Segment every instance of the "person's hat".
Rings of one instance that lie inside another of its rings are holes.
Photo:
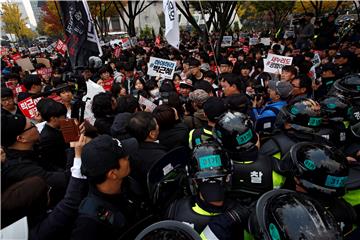
[[[189,66],[192,67],[199,67],[201,65],[200,61],[194,58],[190,58],[192,59],[189,59]]]
[[[188,79],[184,81],[180,81],[180,88],[188,88],[193,89],[193,84],[191,80],[189,79]]]
[[[210,97],[204,102],[203,107],[204,112],[208,119],[209,120],[213,122],[217,120],[227,109],[222,99],[217,97]]]
[[[334,72],[336,71],[336,67],[335,64],[331,63],[327,63],[321,66],[321,72],[330,71]]]
[[[285,98],[289,97],[293,90],[293,88],[290,82],[286,81],[278,81],[270,80],[268,84],[269,88],[275,91],[280,97],[284,99]]]
[[[120,113],[116,115],[113,123],[110,130],[113,137],[116,137],[120,135],[126,135],[127,133],[126,128],[131,117],[131,113],[125,112],[124,113]]]
[[[99,176],[106,173],[110,170],[118,167],[118,161],[122,158],[127,156],[137,151],[138,146],[138,142],[135,138],[131,138],[124,140],[120,141],[108,135],[102,135],[95,138],[84,146],[82,154],[81,153],[82,163],[81,170],[82,174],[88,177],[94,177]]]
[[[202,105],[209,97],[208,93],[205,91],[201,89],[198,89],[194,91],[189,94],[189,99],[195,103],[200,104]]]
[[[10,114],[8,115],[2,114],[1,119],[1,145],[5,147],[7,147],[13,145],[16,141],[17,136],[21,134],[24,130],[26,125],[26,119],[23,115],[17,114],[14,115]]]
[[[339,58],[343,57],[346,58],[350,58],[352,56],[352,52],[351,52],[348,50],[339,50],[341,51],[337,52],[335,58]]]
[[[225,190],[223,185],[221,185],[221,183],[214,181],[210,181],[203,182],[199,184],[199,191],[206,202],[215,202],[222,201],[224,200]]]

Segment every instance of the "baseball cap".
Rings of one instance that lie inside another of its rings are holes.
[[[126,135],[127,133],[126,128],[131,117],[131,113],[125,112],[124,113],[120,113],[116,115],[110,130],[112,136],[116,137],[120,135]]]
[[[287,98],[291,93],[293,89],[293,88],[290,82],[286,81],[278,81],[270,80],[268,84],[269,88],[275,91],[276,91],[277,94],[280,95],[281,98]]]
[[[207,92],[201,89],[198,89],[192,92],[190,92],[189,97],[190,100],[194,102],[202,105],[209,97],[209,96]]]
[[[82,161],[81,170],[82,174],[88,177],[95,177],[104,174],[110,170],[118,167],[118,160],[133,153],[137,151],[138,146],[138,142],[135,138],[131,138],[121,141],[112,137],[108,135],[104,134],[97,137],[84,146],[83,151],[81,155]]]
[[[188,79],[184,81],[180,81],[180,88],[189,88],[193,89],[193,85],[191,80],[189,79]]]
[[[199,184],[199,190],[202,196],[206,202],[211,202],[222,201],[224,200],[225,190],[221,183],[216,181],[210,181],[212,180],[204,182],[203,182]]]
[[[26,118],[22,115],[18,114],[12,115],[13,114],[6,115],[8,114],[2,114],[1,119],[1,144],[5,147],[6,147],[10,146],[16,142],[16,140],[17,136],[21,134],[24,130],[26,125]]]
[[[210,97],[204,102],[203,107],[203,109],[205,114],[210,121],[214,121],[216,120],[227,110],[225,105],[222,99],[217,97]]]

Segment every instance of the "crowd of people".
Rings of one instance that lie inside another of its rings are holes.
[[[267,46],[261,43],[249,46],[249,34],[233,40],[233,46],[220,48],[217,55],[209,44],[204,45],[197,36],[183,33],[179,51],[163,43],[148,41],[124,50],[119,45],[103,47],[103,57],[92,56],[87,66],[74,70],[66,57],[60,54],[40,53],[33,57],[26,51],[21,52],[21,58],[30,57],[35,67],[35,71],[27,71],[11,60],[11,54],[1,57],[1,226],[2,230],[26,216],[29,239],[133,239],[146,227],[160,220],[174,220],[187,223],[181,230],[171,231],[164,228],[144,235],[142,239],[197,239],[185,231],[189,226],[203,239],[359,239],[360,207],[360,43],[358,31],[336,44],[336,29],[331,16],[316,40],[307,15],[303,28],[294,36],[283,38],[271,36],[271,44]],[[147,75],[150,56],[175,61],[176,67],[172,79]],[[269,53],[293,58],[292,64],[284,66],[276,73],[264,72],[264,61]],[[63,120],[77,118],[78,140],[65,142]],[[29,119],[18,102],[40,97],[34,114]],[[35,62],[37,57],[50,59],[52,75],[36,74],[46,65]],[[321,60],[315,64],[313,60],[316,54]]]

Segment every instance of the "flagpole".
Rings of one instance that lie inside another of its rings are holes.
[[[210,43],[211,48],[213,53],[214,53],[214,59],[216,67],[217,76],[219,76],[219,70],[217,62],[216,55],[214,48],[211,42],[211,39],[208,27],[207,26],[206,21],[205,19],[202,5],[201,0],[199,0],[200,7],[203,20],[204,20],[205,26],[206,31],[209,37]]]

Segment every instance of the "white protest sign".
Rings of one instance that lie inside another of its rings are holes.
[[[16,60],[16,63],[21,67],[23,71],[31,71],[35,69],[32,63],[28,57],[26,58],[24,58]]]
[[[139,100],[138,99],[139,104],[146,106],[146,109],[150,110],[151,112],[158,106],[149,100],[140,95]]]
[[[122,44],[122,41],[119,39],[115,39],[113,40],[112,41],[111,39],[110,44],[112,48],[114,48],[116,43],[118,45]]]
[[[315,53],[314,56],[311,61],[314,67],[318,67],[320,65],[321,61],[320,57],[318,53]]]
[[[149,66],[147,74],[150,76],[160,76],[165,79],[172,79],[176,66],[176,62],[159,58],[151,57],[148,65]]]
[[[259,39],[254,37],[249,39],[249,44],[250,46],[258,44]]]
[[[40,51],[38,47],[36,46],[35,47],[31,47],[30,46],[29,51],[31,55],[33,54],[37,54],[41,52]]]
[[[232,36],[223,36],[222,42],[221,43],[221,47],[228,47],[232,46]]]
[[[291,65],[292,63],[293,58],[279,55],[272,54],[268,54],[267,58],[263,60],[264,62],[264,72],[272,73],[277,74],[281,74],[282,68],[287,65]]]
[[[262,38],[260,39],[260,43],[261,43],[266,46],[270,46],[271,44],[271,39],[269,38]]]
[[[88,80],[86,81],[87,87],[87,94],[83,97],[83,101],[87,101],[86,102],[84,113],[84,119],[88,120],[90,123],[90,124],[94,125],[95,119],[95,118],[92,111],[92,103],[93,97],[99,93],[104,92],[106,92],[105,91],[102,86],[99,85],[90,80]]]

